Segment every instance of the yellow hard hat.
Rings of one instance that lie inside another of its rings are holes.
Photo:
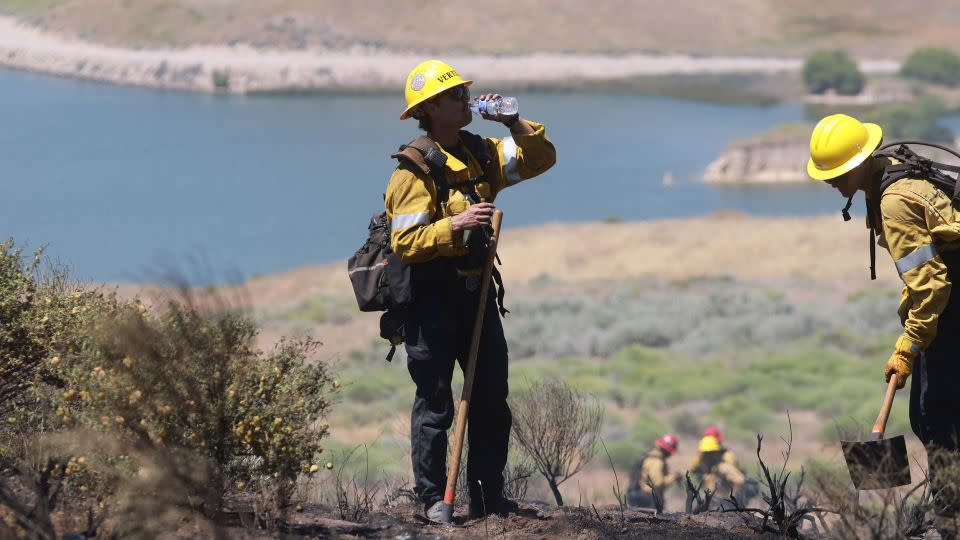
[[[438,60],[427,60],[417,65],[408,75],[405,87],[406,108],[400,116],[402,120],[410,117],[410,113],[417,105],[446,90],[459,85],[471,86],[472,81],[462,79],[453,67],[446,63]]]
[[[716,437],[712,436],[706,436],[701,439],[699,446],[699,452],[706,452],[717,451],[721,449],[719,442]]]
[[[807,165],[807,173],[812,179],[825,181],[833,179],[851,170],[861,164],[879,145],[882,139],[882,130],[880,126],[870,123],[863,123],[845,114],[834,114],[821,119],[812,132],[810,143],[810,159]]]

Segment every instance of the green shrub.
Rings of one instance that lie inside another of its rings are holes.
[[[929,47],[918,49],[911,53],[902,66],[900,74],[905,77],[941,85],[954,86],[960,81],[960,56],[949,50],[940,48]]]
[[[641,410],[639,417],[632,431],[631,436],[636,447],[636,457],[642,456],[654,443],[657,438],[672,430],[661,421],[656,413],[652,410]]]
[[[212,294],[185,293],[152,313],[137,299],[129,301],[69,282],[66,270],[44,266],[40,251],[28,263],[11,239],[0,245],[0,486],[30,486],[37,477],[63,487],[43,502],[57,505],[67,497],[103,496],[125,537],[154,537],[157,528],[180,522],[199,508],[209,519],[219,520],[222,497],[230,480],[236,488],[252,491],[262,510],[257,518],[266,522],[283,512],[298,476],[318,472],[317,455],[327,434],[330,397],[339,386],[322,363],[308,363],[319,344],[309,339],[283,340],[269,354],[255,349],[258,330],[250,316],[232,308]]]
[[[816,94],[821,94],[831,89],[842,95],[855,95],[860,93],[865,83],[865,78],[855,62],[843,50],[821,50],[813,53],[807,58],[802,71],[803,80],[809,92]]]
[[[770,431],[776,424],[776,416],[781,413],[771,409],[749,396],[743,395],[734,395],[718,401],[711,411],[711,417],[723,419],[729,437],[741,440],[748,440],[756,434]]]
[[[226,70],[214,70],[212,74],[212,82],[215,90],[220,91],[225,91],[230,89],[230,72]]]
[[[62,4],[66,3],[67,0],[4,0],[0,5],[0,12],[17,16],[23,18],[43,17],[55,8]]]
[[[630,470],[636,461],[642,457],[647,450],[645,446],[640,446],[632,440],[622,439],[616,440],[605,440],[604,443],[611,459],[617,469]]]
[[[164,311],[154,315],[134,306],[123,307],[119,313],[92,322],[85,327],[93,339],[79,353],[66,356],[52,372],[67,384],[53,399],[57,414],[66,425],[78,425],[89,430],[113,432],[152,447],[188,450],[210,458],[219,470],[219,475],[242,483],[262,479],[291,484],[301,472],[308,472],[328,428],[321,420],[329,408],[329,395],[338,385],[321,362],[309,366],[306,361],[318,344],[310,340],[281,341],[269,355],[254,349],[257,328],[246,315],[217,306],[202,308],[196,298],[170,302]]]
[[[18,438],[27,437],[42,426],[49,429],[53,420],[47,400],[43,396],[49,388],[62,386],[65,382],[54,374],[54,369],[66,355],[78,352],[87,338],[82,329],[87,321],[117,307],[119,303],[113,295],[107,295],[97,290],[85,290],[70,282],[64,269],[50,267],[43,263],[42,250],[36,251],[29,263],[25,260],[22,252],[11,239],[0,244],[0,362],[0,458],[11,457],[12,448],[7,445]]]
[[[812,486],[815,492],[821,492],[825,490],[828,492],[839,493],[845,491],[850,481],[848,472],[844,463],[825,459],[821,457],[814,457],[807,460],[803,467],[804,470],[809,479],[808,486]]]
[[[688,435],[693,437],[700,436],[703,428],[705,427],[703,418],[686,409],[681,409],[670,416],[670,425],[674,431],[681,435]]]
[[[320,481],[328,480],[339,471],[350,477],[357,476],[363,477],[368,476],[370,482],[376,482],[383,475],[403,475],[408,473],[407,466],[403,461],[410,451],[405,439],[402,444],[391,444],[379,439],[374,442],[363,444],[357,444],[331,441],[327,452],[326,463],[333,463],[333,468],[327,471],[321,472]]]
[[[937,125],[938,119],[948,111],[943,102],[933,96],[926,96],[914,104],[891,105],[879,107],[864,114],[863,120],[879,124],[884,129],[884,138],[889,141],[897,139],[922,139],[931,141],[952,142],[953,138],[952,132],[947,128]]]
[[[331,296],[320,294],[309,298],[300,304],[278,315],[274,318],[290,321],[302,321],[316,323],[344,324],[352,319],[359,313],[356,303],[352,298]]]
[[[342,394],[344,399],[359,404],[373,403],[381,401],[388,400],[402,390],[406,381],[398,380],[394,372],[399,370],[388,371],[382,367],[378,370],[372,370],[352,378],[344,385]]]
[[[825,311],[810,305],[795,304],[777,293],[727,280],[707,280],[699,279],[677,283],[651,282],[642,287],[619,284],[598,295],[554,296],[516,301],[507,338],[512,360],[532,357],[555,358],[567,356],[608,358],[632,345],[645,348],[696,354],[760,346],[770,346],[811,336],[836,328],[863,324],[863,328],[853,328],[864,338],[900,326],[896,314],[897,298],[890,296],[873,296],[860,298],[839,310]],[[627,368],[618,374],[640,384],[646,376],[643,372]],[[645,361],[625,362],[646,366]],[[622,366],[624,362],[618,359],[615,364]]]

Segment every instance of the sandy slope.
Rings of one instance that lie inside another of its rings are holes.
[[[580,0],[485,0],[482,4],[469,0],[424,1],[420,0],[366,0],[359,2],[325,0],[0,0],[0,12],[15,14],[61,35],[84,36],[99,43],[128,47],[188,46],[196,44],[249,43],[268,48],[345,48],[357,44],[393,50],[486,53],[547,52],[626,53],[638,51],[675,52],[704,55],[777,55],[801,57],[815,49],[844,48],[858,57],[904,57],[917,46],[956,47],[956,21],[960,8],[955,0],[923,0],[908,2],[894,0],[809,2],[798,0],[670,0],[593,0],[587,3]]]
[[[899,280],[886,252],[878,252],[878,282],[869,282],[867,230],[861,222],[843,223],[839,216],[788,218],[760,218],[728,213],[693,218],[616,223],[551,224],[537,227],[506,228],[502,234],[501,251],[505,283],[511,294],[522,294],[531,279],[547,276],[555,280],[573,283],[652,276],[666,280],[683,280],[708,276],[725,276],[779,290],[797,302],[830,297],[843,301],[849,294],[869,286],[898,289]],[[345,261],[325,265],[303,267],[249,281],[238,291],[265,320],[318,295],[351,299],[352,293],[345,269]],[[323,337],[325,355],[344,355],[354,348],[366,349],[376,336],[378,312],[359,315],[345,324],[320,324],[312,328],[312,334]],[[267,325],[261,338],[264,345],[274,342],[289,329]],[[126,293],[136,290],[138,286],[124,286]]]
[[[867,230],[862,222],[843,223],[840,216],[781,218],[752,217],[735,213],[720,213],[701,217],[616,223],[552,224],[511,229],[507,215],[500,248],[503,262],[502,271],[508,285],[517,285],[544,274],[564,282],[654,276],[669,280],[722,275],[746,281],[773,283],[791,278],[805,278],[828,286],[860,288],[868,281]],[[328,265],[301,268],[251,281],[245,286],[254,304],[281,306],[293,304],[317,293],[350,295],[344,261]],[[899,280],[888,256],[881,249],[878,255],[878,279],[894,287]],[[838,199],[838,210],[843,201]]]
[[[869,281],[867,230],[861,221],[843,222],[839,216],[780,218],[752,217],[730,212],[692,218],[613,223],[551,224],[533,227],[510,228],[507,215],[500,249],[504,281],[511,294],[523,294],[532,279],[545,277],[572,284],[646,277],[677,281],[710,276],[725,276],[779,291],[798,302],[831,297],[841,302],[850,294],[870,286],[897,290],[900,282],[887,253],[878,250],[878,282]],[[302,267],[254,279],[239,287],[222,291],[227,298],[239,298],[267,321],[277,314],[297,306],[317,295],[353,299],[343,260],[332,264]],[[366,349],[375,337],[379,313],[365,313],[344,324],[320,323],[311,329],[313,335],[322,336],[325,356],[342,356],[355,348]],[[267,324],[260,339],[263,346],[269,346],[290,329]],[[123,285],[121,294],[146,294],[144,285]],[[357,231],[357,244],[361,243],[363,231]]]

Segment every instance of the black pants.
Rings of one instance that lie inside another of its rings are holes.
[[[655,508],[655,500],[652,494],[644,491],[638,486],[634,485],[629,488],[627,494],[627,504],[634,507]]]
[[[937,514],[956,515],[960,509],[960,498],[956,488],[960,480],[960,393],[960,252],[941,255],[948,268],[948,275],[953,285],[949,302],[939,319],[936,338],[916,361],[913,370],[910,401],[910,415],[912,430],[927,448],[931,489],[936,496],[935,503]]]
[[[445,274],[429,280],[422,275],[415,283],[416,299],[406,325],[406,349],[408,356],[408,369],[416,386],[411,425],[412,462],[415,481],[414,491],[427,507],[442,499],[446,483],[447,432],[455,418],[451,382],[455,361],[459,361],[462,369],[467,362],[480,291],[467,289],[467,279]],[[467,479],[471,506],[495,512],[501,502],[512,417],[507,403],[508,389],[508,353],[492,283],[486,307],[468,419],[467,442]]]

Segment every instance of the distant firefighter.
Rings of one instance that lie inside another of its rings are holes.
[[[704,430],[704,435],[699,444],[699,453],[690,468],[690,472],[699,477],[703,481],[702,488],[711,490],[721,496],[728,496],[732,489],[734,496],[740,497],[747,478],[740,469],[736,458],[732,451],[726,448],[722,444],[724,437],[720,430],[712,426]]]
[[[666,488],[677,480],[676,474],[670,473],[667,464],[667,459],[676,452],[678,445],[678,439],[673,434],[667,434],[655,440],[655,446],[636,462],[631,471],[627,496],[629,505],[641,507],[656,507],[655,496],[663,502]]]

